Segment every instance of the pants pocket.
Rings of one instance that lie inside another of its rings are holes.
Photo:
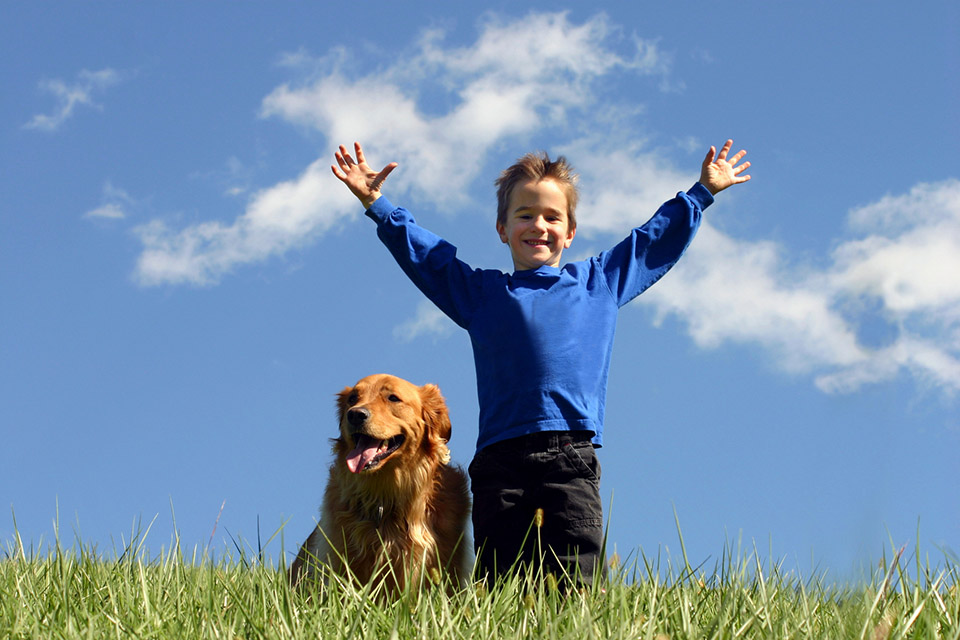
[[[589,480],[595,484],[599,485],[601,471],[599,461],[592,445],[578,447],[570,443],[565,443],[561,448],[564,455],[583,478]]]

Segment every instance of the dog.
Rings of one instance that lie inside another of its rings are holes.
[[[288,573],[294,588],[323,578],[322,566],[334,574],[356,580],[359,584],[382,583],[386,592],[397,593],[425,577],[437,583],[443,574],[450,576],[449,586],[464,586],[469,576],[467,522],[471,508],[466,476],[461,468],[451,465],[447,443],[451,435],[451,424],[446,404],[437,385],[418,386],[387,373],[366,377],[337,394],[339,437],[332,439],[333,460],[323,500],[319,523],[302,546]]]

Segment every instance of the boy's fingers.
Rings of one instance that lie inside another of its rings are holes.
[[[362,150],[360,143],[355,141],[354,145],[358,163],[362,165],[365,161],[365,157]]]
[[[389,164],[377,174],[370,186],[370,189],[378,191],[387,177],[398,165],[396,162]]]
[[[716,148],[713,146],[711,146],[708,151],[705,157],[703,164],[705,166],[713,162],[716,151]]]
[[[349,163],[345,157],[338,152],[335,156],[338,163],[340,169],[344,171],[344,174],[350,167]]]

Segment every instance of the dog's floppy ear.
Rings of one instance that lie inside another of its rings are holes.
[[[336,394],[336,398],[338,425],[342,423],[345,414],[348,408],[348,399],[353,391],[353,387],[346,387]]]
[[[452,427],[447,407],[439,388],[431,383],[419,388],[421,400],[423,418],[431,438],[440,440],[444,443],[448,442],[451,436]]]

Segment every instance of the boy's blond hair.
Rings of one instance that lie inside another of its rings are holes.
[[[551,179],[557,182],[565,194],[568,207],[568,228],[572,230],[576,229],[575,211],[579,196],[576,185],[578,176],[563,155],[552,161],[545,151],[527,153],[511,166],[504,170],[495,182],[497,189],[497,223],[505,226],[511,193],[517,184],[525,180],[532,180],[538,182],[544,179]]]

